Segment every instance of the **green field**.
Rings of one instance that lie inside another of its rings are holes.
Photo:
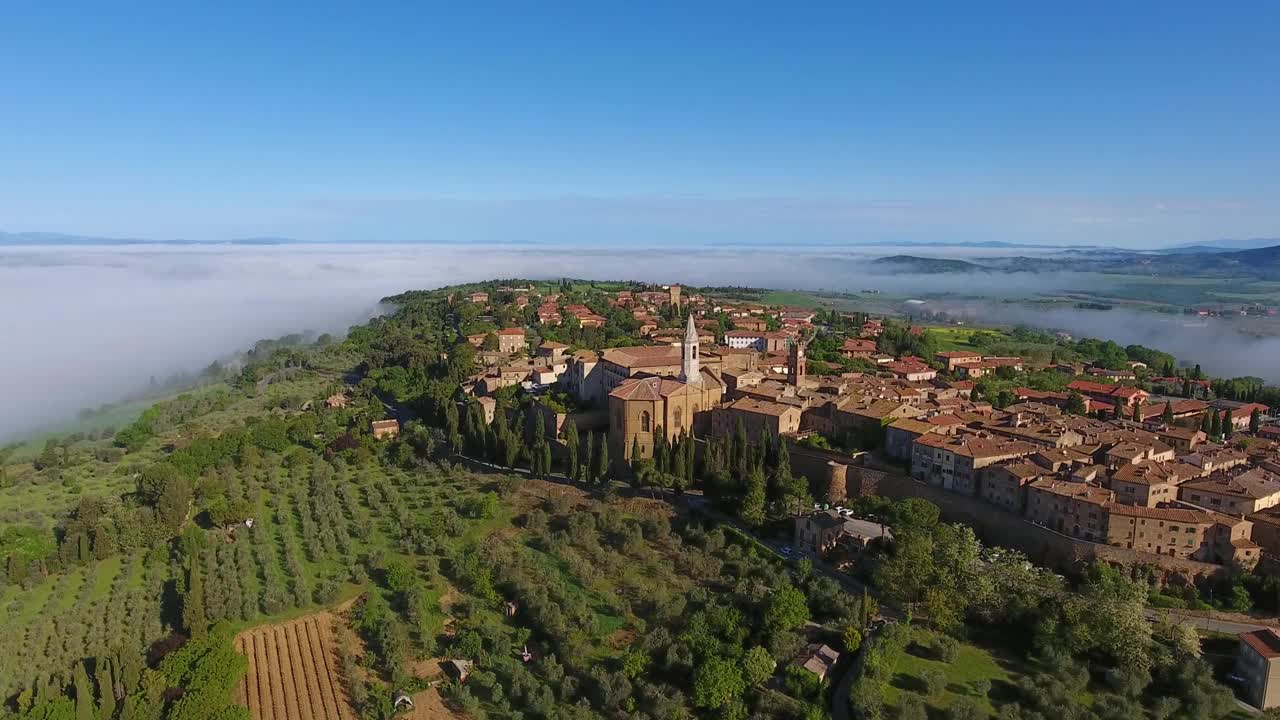
[[[1013,655],[967,643],[961,643],[955,659],[950,663],[928,657],[927,649],[940,637],[936,632],[916,626],[912,631],[912,643],[897,665],[896,674],[885,690],[885,704],[896,706],[908,694],[916,694],[934,711],[942,711],[964,696],[973,700],[990,713],[996,711],[988,696],[979,694],[973,685],[979,681],[988,681],[991,686],[990,696],[1007,695],[1020,676],[1016,669],[1023,661]],[[924,675],[931,670],[937,670],[946,676],[945,688],[934,695],[926,697]]]
[[[927,332],[935,339],[939,351],[979,351],[983,348],[973,344],[971,340],[975,334],[984,336],[990,340],[989,345],[1013,340],[1009,334],[1001,330],[986,329],[968,326],[952,326],[926,326]]]

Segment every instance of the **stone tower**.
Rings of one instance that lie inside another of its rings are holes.
[[[669,285],[669,296],[670,304],[677,309],[679,309],[682,301],[681,297],[682,289],[681,285]]]
[[[682,344],[681,380],[688,384],[700,384],[702,381],[700,373],[699,356],[699,343],[698,332],[691,313],[688,319],[685,335]]]
[[[788,362],[788,383],[794,387],[800,386],[801,377],[806,374],[806,368],[805,349],[799,338],[791,343],[789,351]]]

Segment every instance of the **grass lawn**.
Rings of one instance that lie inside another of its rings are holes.
[[[913,642],[898,664],[895,677],[885,688],[885,703],[896,706],[905,695],[911,693],[923,697],[929,707],[936,711],[944,709],[963,697],[968,697],[994,715],[995,709],[988,698],[980,695],[974,688],[974,682],[985,680],[991,682],[992,694],[997,696],[1017,681],[1018,674],[1008,669],[1013,666],[1013,659],[999,656],[996,652],[968,643],[961,643],[955,660],[949,664],[926,656],[939,634],[924,628],[913,628],[912,634]],[[927,670],[941,671],[946,676],[946,685],[943,690],[925,699],[925,685],[923,677]]]
[[[1011,340],[1010,336],[1003,331],[965,326],[930,326],[925,329],[936,341],[939,351],[980,351],[979,347],[970,342],[970,338],[977,333],[988,337],[992,344]]]

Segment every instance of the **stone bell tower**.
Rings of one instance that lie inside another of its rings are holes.
[[[700,373],[699,352],[699,343],[698,332],[692,314],[688,318],[685,335],[682,344],[681,380],[688,384],[699,384],[703,381]]]
[[[806,363],[804,346],[800,340],[797,339],[790,344],[788,359],[788,374],[787,383],[794,387],[799,387],[801,381],[801,377],[806,374]]]

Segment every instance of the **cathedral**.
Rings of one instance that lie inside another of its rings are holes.
[[[720,403],[725,393],[725,385],[718,375],[700,365],[700,352],[698,332],[690,315],[681,347],[681,361],[679,375],[675,377],[641,373],[622,381],[608,396],[610,456],[616,464],[629,461],[634,447],[645,458],[652,457],[655,441],[660,432],[671,438],[692,431],[700,416]]]

